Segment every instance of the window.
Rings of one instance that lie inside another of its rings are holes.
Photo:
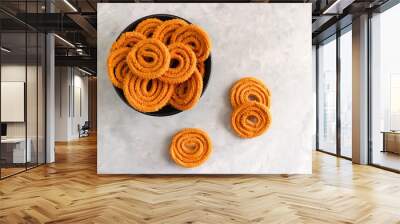
[[[386,167],[391,169],[400,170],[400,75],[400,65],[399,61],[400,43],[400,31],[398,27],[400,19],[400,5],[397,5],[381,13],[373,15],[371,19],[371,69],[372,67],[370,83],[371,89],[370,108],[370,121],[371,119],[370,131],[372,146],[370,153],[370,161],[376,165]]]
[[[317,79],[318,93],[317,99],[318,101],[317,108],[318,112],[317,147],[318,150],[326,152],[350,159],[352,156],[352,26],[349,25],[318,45],[317,56],[317,67],[318,75]]]
[[[391,74],[390,77],[390,130],[400,130],[400,102],[399,98],[400,94],[400,73],[398,74]]]
[[[342,31],[340,38],[340,123],[340,154],[345,157],[352,158],[352,38],[351,25]]]
[[[317,61],[318,65],[318,136],[318,141],[317,148],[320,150],[332,153],[336,153],[336,83],[336,38],[334,37],[319,46],[317,51],[318,57]]]

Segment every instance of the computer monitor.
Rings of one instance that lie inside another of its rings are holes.
[[[1,123],[1,136],[3,137],[7,136],[7,124],[5,123]]]

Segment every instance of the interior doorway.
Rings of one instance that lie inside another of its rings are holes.
[[[56,67],[55,72],[55,139],[56,143],[59,143],[72,141],[87,137],[96,133],[97,129],[97,78],[79,67]]]

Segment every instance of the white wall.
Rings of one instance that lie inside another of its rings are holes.
[[[88,78],[81,72],[75,68],[67,67],[56,67],[55,96],[55,141],[67,141],[79,138],[78,128],[78,124],[83,125],[84,122],[88,120]],[[81,114],[77,105],[81,105]]]
[[[36,85],[36,80],[30,79],[29,74],[36,74],[36,66],[29,66],[25,67],[25,65],[13,64],[7,64],[1,66],[1,80],[6,82],[11,81],[24,82],[26,83],[25,77],[26,75],[26,70],[28,73],[28,79],[30,85]],[[7,133],[8,137],[25,137],[25,122],[7,122]],[[27,100],[27,104],[35,100],[29,98],[36,98],[36,88],[27,88],[28,93],[27,94],[28,99]],[[28,122],[36,121],[36,113],[28,113]],[[37,105],[36,102],[33,105],[26,105],[31,107],[28,112],[34,111]],[[28,128],[33,127],[36,131],[36,125],[28,124]],[[1,108],[2,110],[6,110],[8,108]],[[28,137],[30,132],[28,129]]]
[[[39,151],[39,162],[44,163],[44,151],[43,153],[45,143],[44,134],[45,134],[44,127],[45,123],[44,118],[44,79],[43,81],[44,76],[41,66],[37,67],[23,64],[3,64],[1,67],[1,82],[14,81],[26,83],[26,108],[22,108],[22,110],[26,110],[27,120],[23,122],[7,122],[7,137],[11,138],[16,137],[18,138],[27,136],[30,140],[32,152],[32,158],[36,158],[37,148]],[[6,110],[10,108],[1,108],[1,110]],[[7,97],[6,95],[1,97]]]
[[[68,127],[69,107],[69,86],[70,82],[69,69],[68,67],[56,67],[55,70],[55,141],[68,141]]]
[[[79,134],[77,128],[78,124],[83,125],[85,121],[88,121],[88,78],[87,76],[83,77],[81,72],[78,76],[75,73],[74,80],[74,84],[75,88],[74,95],[75,93],[74,100],[75,105],[74,108],[75,112],[73,114],[71,122],[72,127],[71,132],[72,139],[73,138],[77,138]],[[78,91],[80,91],[80,99],[78,98],[79,94]],[[82,101],[79,104],[78,100]],[[79,107],[82,107],[80,108],[81,112],[79,111]]]

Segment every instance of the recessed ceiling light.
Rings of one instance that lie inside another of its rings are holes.
[[[64,3],[68,5],[74,12],[78,12],[78,11],[68,0],[64,0]]]
[[[90,76],[92,76],[92,73],[89,72],[85,70],[78,67],[78,71],[79,70],[84,73]]]
[[[0,47],[1,51],[3,51],[7,53],[10,53],[12,51],[4,47],[1,47],[1,49]]]
[[[56,34],[53,35],[58,38],[58,39],[62,41],[73,48],[75,48],[75,45],[65,39],[60,36]]]
[[[322,14],[342,14],[344,9],[354,2],[356,0],[335,0],[330,6],[324,10]]]

